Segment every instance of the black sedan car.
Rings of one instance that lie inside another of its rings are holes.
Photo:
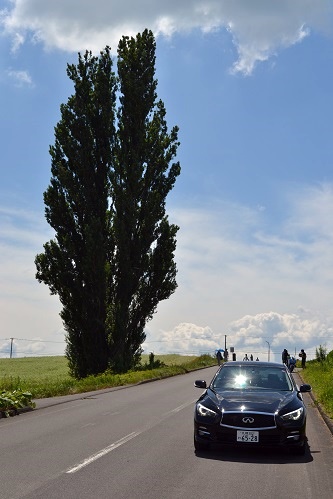
[[[195,386],[205,390],[196,403],[194,418],[194,446],[197,451],[207,450],[212,443],[224,445],[238,445],[250,448],[262,446],[287,448],[298,454],[304,454],[306,446],[306,408],[303,402],[302,393],[311,391],[311,386],[307,384],[297,386],[286,365],[277,363],[255,361],[241,362],[231,361],[223,364],[216,373],[208,387],[204,380],[196,380]]]

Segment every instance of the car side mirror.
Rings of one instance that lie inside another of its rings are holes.
[[[302,384],[304,385],[300,385],[299,390],[299,392],[303,393],[308,392],[310,392],[312,389],[311,385],[307,384]]]
[[[205,389],[207,388],[207,385],[205,380],[197,380],[194,382],[194,386],[198,388]]]

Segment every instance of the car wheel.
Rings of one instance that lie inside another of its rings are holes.
[[[210,444],[205,442],[205,443],[197,441],[195,437],[194,438],[194,445],[195,451],[199,451],[197,452],[204,451],[208,451],[210,448]]]

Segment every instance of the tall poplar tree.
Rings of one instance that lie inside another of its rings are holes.
[[[112,195],[114,210],[113,226],[116,251],[116,272],[111,304],[113,325],[112,330],[111,351],[112,367],[118,371],[125,371],[134,366],[141,352],[140,347],[145,339],[144,328],[147,320],[151,318],[159,302],[169,297],[176,289],[176,268],[174,257],[178,227],[169,223],[165,205],[167,195],[173,187],[176,179],[180,172],[179,162],[173,162],[178,146],[178,128],[174,126],[169,135],[165,118],[166,113],[162,100],[157,100],[155,72],[155,41],[152,33],[146,30],[135,38],[123,37],[118,46],[118,74],[120,89],[120,107],[118,111],[118,124],[113,169],[111,177]]]
[[[112,167],[112,151],[115,139],[115,81],[109,49],[107,47],[97,58],[87,51],[83,57],[79,54],[78,65],[67,65],[67,74],[74,84],[75,92],[61,108],[61,119],[55,128],[55,144],[50,147],[52,178],[44,196],[46,220],[55,231],[55,238],[44,245],[44,252],[36,256],[37,279],[48,285],[52,294],[57,294],[63,307],[60,314],[67,334],[66,339],[67,345],[66,352],[71,373],[78,378],[107,370],[109,362],[109,350],[105,325],[107,312],[107,286],[108,276],[106,263],[113,252],[109,210],[109,174]]]
[[[145,339],[144,327],[156,310],[158,302],[169,297],[176,288],[176,268],[174,257],[178,227],[169,223],[165,208],[166,197],[180,172],[179,163],[173,162],[178,145],[177,126],[168,133],[163,102],[157,101],[155,71],[155,41],[152,33],[146,30],[135,38],[123,37],[118,46],[118,79],[115,75],[108,46],[97,58],[89,52],[79,58],[77,65],[68,65],[67,74],[74,84],[75,92],[61,108],[61,119],[55,128],[55,143],[50,149],[52,178],[44,196],[46,219],[55,231],[54,239],[44,244],[44,252],[36,256],[37,279],[49,286],[51,293],[59,296],[63,308],[60,314],[66,331],[66,352],[71,373],[78,378],[112,369],[116,372],[123,372],[135,366],[140,358],[142,344]],[[116,98],[121,104],[116,115]]]

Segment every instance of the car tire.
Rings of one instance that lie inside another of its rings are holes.
[[[200,452],[205,451],[209,451],[210,447],[210,444],[205,442],[205,443],[197,441],[195,437],[194,438],[194,445],[195,451]]]

